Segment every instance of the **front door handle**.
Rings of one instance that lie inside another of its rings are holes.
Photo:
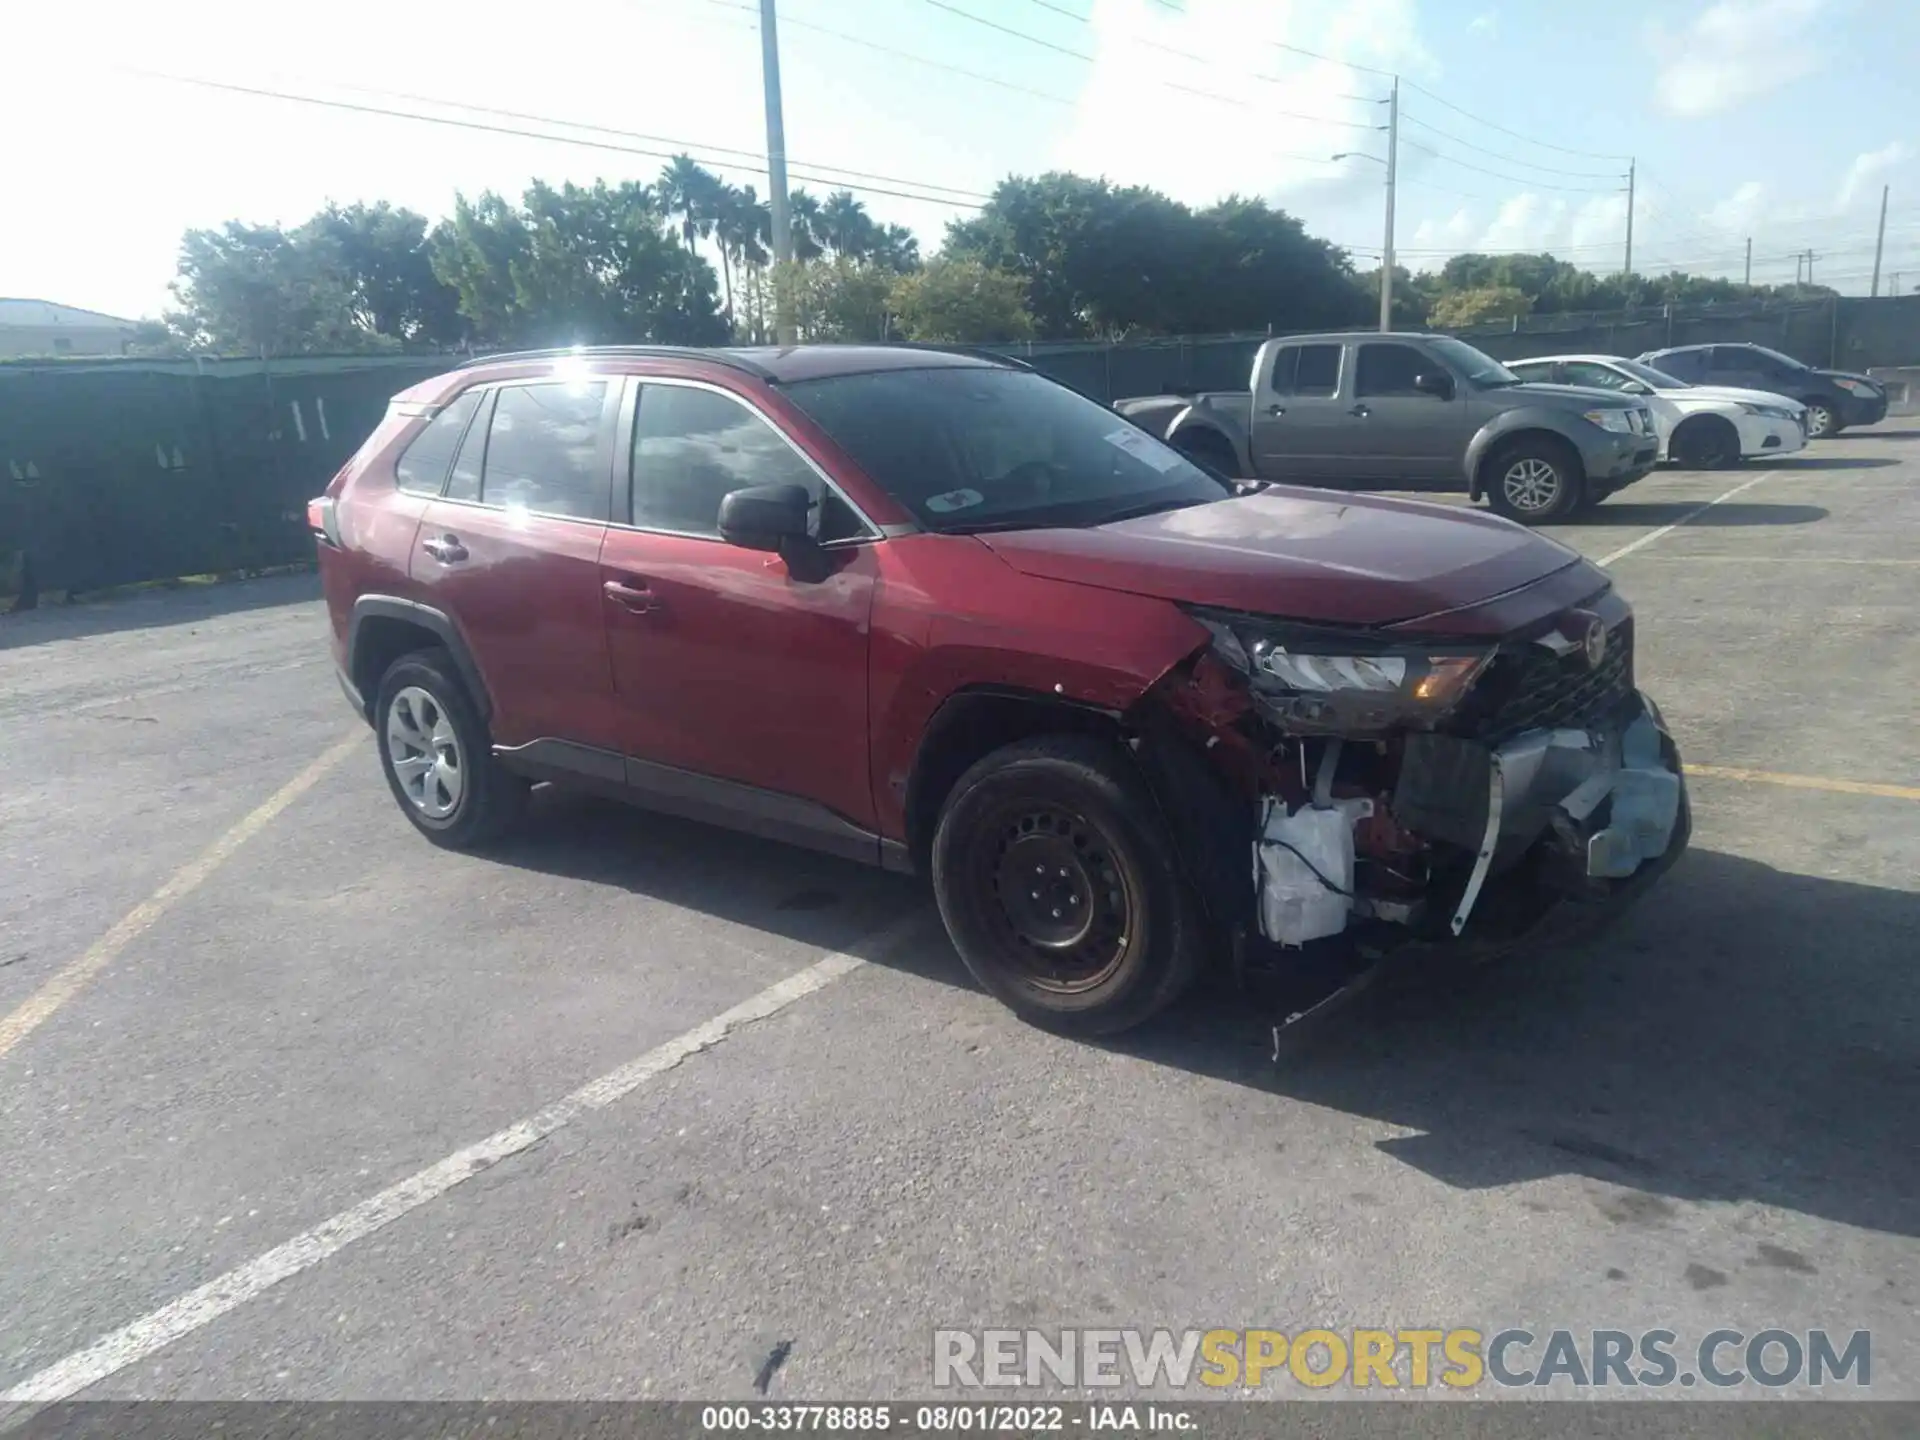
[[[438,537],[429,537],[421,542],[421,548],[434,559],[443,564],[452,564],[462,562],[469,558],[469,552],[455,535],[444,534]]]
[[[609,580],[603,583],[603,591],[607,598],[633,613],[642,614],[656,611],[659,607],[657,597],[643,585],[636,585],[616,580]]]
[[[1370,408],[1364,403],[1357,403],[1347,413],[1352,416],[1362,418],[1369,417],[1371,413]]]
[[[1267,405],[1265,408],[1266,413],[1271,416],[1280,416],[1285,414],[1285,406],[1276,403]]]

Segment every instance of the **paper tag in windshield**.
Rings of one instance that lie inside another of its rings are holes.
[[[929,497],[924,502],[927,509],[936,513],[948,513],[982,504],[985,498],[979,491],[964,488]]]
[[[1182,456],[1129,424],[1104,435],[1107,442],[1135,457],[1159,472],[1168,471],[1183,463]]]

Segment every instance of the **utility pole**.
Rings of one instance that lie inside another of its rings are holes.
[[[1393,329],[1391,308],[1395,253],[1395,212],[1397,169],[1398,103],[1399,80],[1395,75],[1388,100],[1384,243],[1380,300],[1379,329],[1384,333]]]
[[[1810,288],[1814,282],[1814,275],[1813,268],[1816,257],[1815,252],[1810,248],[1805,252],[1806,262],[1806,283]]]
[[[776,338],[782,346],[797,344],[790,270],[793,254],[779,66],[779,54],[774,0],[759,0],[770,188],[770,204],[775,275]]]
[[[1632,258],[1633,244],[1633,227],[1636,187],[1637,160],[1630,159],[1630,167],[1628,176],[1626,228],[1624,276],[1631,277],[1633,270]]]
[[[1883,185],[1883,189],[1876,243],[1870,297],[1877,297],[1878,293],[1884,244],[1887,211],[1890,186]]]
[[[1751,237],[1747,237],[1745,244],[1745,258],[1743,284],[1750,288],[1751,282],[1752,242]]]

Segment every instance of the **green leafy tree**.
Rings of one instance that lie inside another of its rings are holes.
[[[789,225],[794,260],[804,262],[817,258],[825,252],[825,243],[822,237],[823,223],[823,206],[817,197],[803,189],[790,190],[788,201]]]
[[[796,326],[803,341],[879,341],[889,338],[889,290],[895,278],[894,272],[867,261],[840,256],[804,264],[795,262],[784,272],[793,296]]]
[[[313,248],[322,263],[336,272],[348,294],[354,323],[363,331],[409,342],[448,345],[458,343],[464,331],[456,293],[433,273],[426,218],[412,211],[381,202],[340,207],[329,205],[293,233],[296,243]]]
[[[189,230],[183,238],[173,292],[181,307],[168,321],[193,349],[264,356],[366,349],[374,340],[354,322],[352,294],[327,251],[275,226],[255,226],[233,221],[217,229]]]
[[[1531,311],[1532,301],[1523,291],[1513,285],[1488,285],[1467,289],[1446,291],[1434,303],[1430,312],[1430,323],[1439,328],[1461,328],[1522,317]]]
[[[918,341],[961,343],[1007,342],[1031,338],[1035,332],[1035,319],[1027,307],[1028,282],[1021,275],[987,266],[977,259],[940,257],[920,269],[893,278],[888,300],[906,337]]]
[[[720,210],[725,184],[685,153],[673,158],[663,169],[656,187],[649,196],[666,216],[677,218],[680,235],[686,249],[691,253],[697,240],[710,236]]]

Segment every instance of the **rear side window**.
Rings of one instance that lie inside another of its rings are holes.
[[[468,390],[439,412],[406,448],[395,467],[399,488],[410,492],[437,495],[441,492],[456,450],[479,402],[479,391]]]
[[[1681,350],[1661,353],[1648,362],[1658,369],[1677,378],[1691,382],[1698,382],[1704,375],[1704,352],[1700,350]]]
[[[600,440],[607,387],[604,380],[579,384],[555,383],[503,387],[499,390],[489,426],[480,497],[483,503],[554,515],[605,519],[608,469],[601,459]]]
[[[1522,361],[1520,362],[1508,362],[1507,368],[1523,380],[1530,382],[1547,382],[1552,380],[1553,362],[1547,361]]]
[[[1417,397],[1422,395],[1414,383],[1423,368],[1432,368],[1419,351],[1408,345],[1393,343],[1368,343],[1359,346],[1355,391],[1356,396],[1390,397],[1397,396]]]
[[[1303,396],[1333,396],[1338,391],[1342,346],[1338,344],[1309,344],[1297,347],[1297,357],[1291,389],[1285,393]]]

